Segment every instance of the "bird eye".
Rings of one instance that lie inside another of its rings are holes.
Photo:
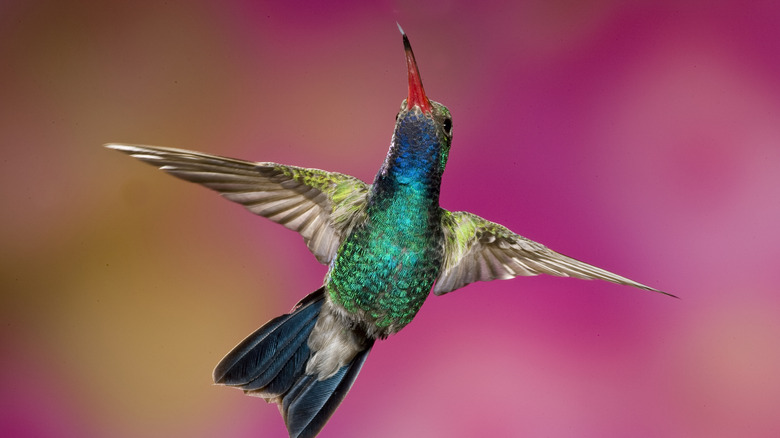
[[[443,123],[443,126],[444,130],[447,135],[451,135],[452,125],[452,121],[450,118],[446,118]]]

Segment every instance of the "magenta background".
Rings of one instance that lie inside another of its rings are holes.
[[[463,2],[341,2],[335,5],[254,2],[5,2],[0,5],[0,113],[2,205],[0,435],[18,437],[248,437],[285,435],[276,407],[211,383],[210,372],[219,359],[244,336],[319,286],[324,272],[295,234],[253,216],[212,194],[100,146],[107,142],[133,142],[190,148],[223,155],[323,168],[371,179],[387,151],[395,113],[406,92],[404,58],[395,20],[400,21],[413,43],[427,93],[454,113],[455,137],[441,197],[444,208],[475,212],[562,252],[679,295],[680,300],[600,282],[538,277],[473,285],[445,297],[432,297],[407,330],[376,346],[353,390],[324,431],[322,437],[477,436],[613,437],[780,436],[780,267],[780,2],[580,1]]]

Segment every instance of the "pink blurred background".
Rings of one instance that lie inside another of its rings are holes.
[[[322,433],[323,437],[475,436],[616,437],[780,436],[780,268],[780,2],[578,1],[465,2],[342,2],[335,4],[240,1],[101,2],[7,1],[0,4],[0,112],[2,205],[0,435],[12,437],[232,437],[285,436],[276,406],[211,383],[211,369],[237,341],[320,285],[324,272],[296,235],[210,193],[101,146],[108,141],[184,147],[229,156],[328,169],[372,180],[389,144],[395,113],[407,90],[398,19],[413,43],[428,96],[447,105],[454,114],[455,137],[441,197],[444,208],[473,211],[564,253],[681,296],[681,300],[601,282],[539,277],[478,284],[428,301],[412,325],[375,348],[353,390]]]

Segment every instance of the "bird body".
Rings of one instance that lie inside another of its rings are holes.
[[[514,233],[504,227],[467,212],[451,212],[439,207],[440,184],[449,154],[452,135],[451,113],[442,105],[427,99],[407,36],[402,31],[407,61],[409,92],[398,113],[390,150],[371,185],[348,175],[265,162],[250,162],[179,149],[109,143],[107,147],[124,152],[178,177],[216,190],[229,200],[243,204],[249,210],[298,232],[317,259],[330,267],[321,288],[304,298],[291,312],[271,320],[235,347],[217,366],[214,372],[215,382],[239,388],[278,404],[291,437],[314,436],[320,431],[350,389],[375,341],[397,332],[411,322],[432,290],[438,296],[474,282],[543,273],[589,279],[596,278],[655,291],[650,287],[568,257]]]
[[[325,284],[331,299],[350,314],[357,315],[360,321],[371,321],[369,332],[374,337],[384,337],[396,332],[411,321],[428,295],[441,269],[443,234],[439,202],[439,190],[443,165],[440,158],[443,149],[449,149],[448,138],[440,140],[436,137],[436,120],[431,116],[426,117],[416,106],[414,110],[401,110],[389,155],[376,177],[367,198],[365,216],[361,223],[344,239]]]

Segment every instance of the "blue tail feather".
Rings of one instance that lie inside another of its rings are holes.
[[[301,438],[316,436],[343,400],[359,373],[373,344],[373,340],[368,341],[365,350],[361,351],[352,361],[338,370],[335,375],[323,380],[318,380],[317,375],[305,375],[306,363],[312,355],[307,343],[325,301],[324,288],[320,288],[303,299],[290,313],[273,319],[242,341],[214,369],[214,379],[216,383],[237,387],[248,394],[261,396],[280,405],[280,409],[291,437]]]
[[[348,364],[340,368],[334,376],[324,380],[317,380],[316,376],[306,375],[297,381],[294,387],[284,396],[281,406],[282,414],[286,423],[290,437],[301,438],[314,436],[321,430],[343,400],[357,377],[373,345],[373,340],[368,343],[365,350],[361,352]]]
[[[304,371],[310,352],[307,342],[310,333],[316,322],[316,318],[305,323],[290,341],[289,345],[274,356],[270,360],[266,360],[265,368],[257,367],[261,371],[253,380],[241,385],[240,389],[249,392],[259,391],[268,395],[278,395],[286,393],[295,381]]]
[[[216,383],[243,388],[247,384],[253,391],[271,383],[281,369],[298,350],[305,349],[308,355],[307,338],[315,323],[324,299],[323,288],[304,298],[289,314],[275,318],[246,338],[221,360],[215,369],[213,376]]]

